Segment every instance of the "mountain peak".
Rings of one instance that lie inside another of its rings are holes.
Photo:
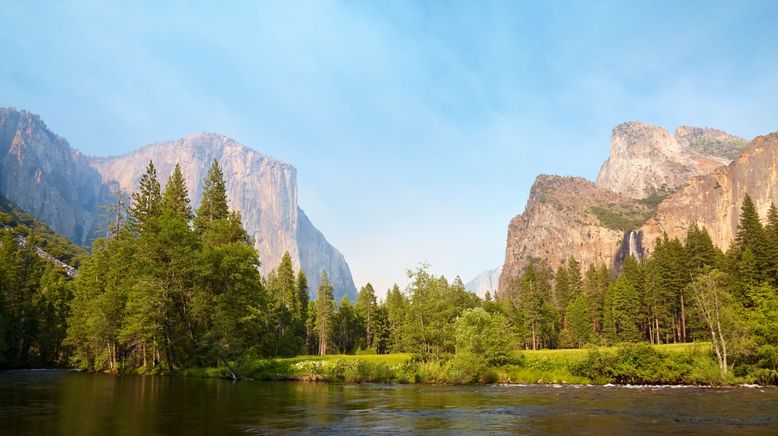
[[[623,194],[631,198],[642,199],[655,195],[674,191],[684,184],[690,177],[708,173],[720,166],[728,163],[730,159],[714,154],[707,153],[707,146],[691,147],[692,143],[705,142],[706,138],[721,138],[719,134],[711,131],[680,128],[675,138],[664,128],[645,123],[633,121],[621,124],[614,129],[612,134],[610,156],[601,169],[596,181],[597,185]],[[683,143],[678,141],[676,137],[682,138]]]

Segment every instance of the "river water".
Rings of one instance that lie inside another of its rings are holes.
[[[778,434],[778,388],[625,387],[581,386],[490,386],[362,385],[291,382],[233,382],[224,380],[163,377],[120,376],[44,370],[0,372],[0,434],[41,435],[45,434],[100,435],[212,434],[219,435],[247,433],[266,434],[297,432],[371,434],[385,432],[424,432],[471,434],[485,432],[543,434],[616,434],[663,433]]]

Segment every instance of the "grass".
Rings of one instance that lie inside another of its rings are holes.
[[[644,345],[636,351],[635,345],[586,349],[530,350],[517,351],[511,363],[495,368],[485,366],[479,358],[457,356],[434,359],[419,359],[409,353],[311,356],[299,356],[287,358],[247,360],[238,364],[238,371],[246,378],[264,380],[331,381],[353,383],[371,382],[390,383],[456,384],[467,383],[509,383],[532,384],[540,383],[601,384],[623,380],[640,382],[706,384],[722,383],[717,377],[718,370],[710,355],[711,347],[710,343],[690,343],[686,344]],[[226,368],[196,368],[182,371],[182,375],[192,377],[227,377]],[[640,359],[648,359],[644,365]]]

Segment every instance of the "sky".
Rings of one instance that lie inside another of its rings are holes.
[[[406,284],[406,270],[427,261],[433,273],[466,280],[503,263],[508,222],[524,209],[530,187],[538,174],[578,175],[593,180],[608,154],[611,129],[623,121],[640,120],[673,130],[680,125],[714,127],[748,138],[778,130],[778,1],[736,1],[555,2],[491,1],[288,1],[52,2],[0,0],[0,106],[29,110],[42,116],[49,128],[88,155],[121,155],[147,144],[169,140],[197,131],[219,132],[297,167],[300,204],[316,227],[345,255],[358,288],[370,281],[382,295],[393,283]]]

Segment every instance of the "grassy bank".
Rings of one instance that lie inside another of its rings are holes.
[[[511,383],[532,384],[541,383],[600,384],[613,383],[636,384],[695,384],[716,385],[750,381],[746,380],[721,380],[709,343],[673,344],[653,346],[645,344],[590,349],[528,350],[517,352],[508,364],[497,367],[486,367],[477,357],[456,355],[433,358],[423,358],[409,354],[302,356],[288,358],[248,360],[238,364],[238,370],[243,377],[259,380],[339,381],[351,383],[367,382],[449,384],[472,383]],[[181,375],[195,377],[226,377],[228,371],[223,368],[199,368],[181,371]]]

